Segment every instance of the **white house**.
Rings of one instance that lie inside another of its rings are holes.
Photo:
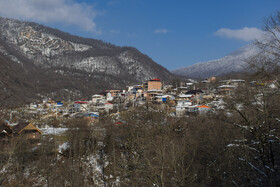
[[[105,105],[105,111],[108,112],[110,111],[108,110],[112,110],[114,107],[115,106],[111,103],[105,103],[104,107]]]
[[[110,92],[109,91],[106,95],[107,98],[105,99],[108,101],[113,101],[114,98]]]
[[[103,98],[104,100],[104,96],[97,94],[96,94],[92,96],[92,103],[95,104],[99,103]]]

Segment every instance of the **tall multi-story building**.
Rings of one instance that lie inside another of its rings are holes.
[[[153,79],[148,81],[148,86],[147,90],[149,91],[150,90],[161,90],[162,88],[162,81],[161,83],[160,79]]]

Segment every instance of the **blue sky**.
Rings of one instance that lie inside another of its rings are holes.
[[[80,36],[104,40],[113,44],[123,46],[131,46],[135,47],[158,63],[170,70],[194,64],[198,62],[211,60],[220,58],[260,37],[264,18],[272,15],[278,10],[280,10],[280,0],[91,0],[8,0],[10,1],[0,0],[0,16],[16,18],[29,21],[34,21],[49,26],[54,27],[66,32]]]

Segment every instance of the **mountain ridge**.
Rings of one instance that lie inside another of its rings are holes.
[[[92,64],[97,69],[91,68],[91,71],[100,72],[111,74],[118,68],[120,72],[124,66],[122,68],[123,62],[126,66],[130,62],[135,63],[139,66],[144,67],[146,71],[142,71],[141,75],[147,72],[150,72],[143,77],[138,77],[134,80],[139,80],[143,81],[145,79],[153,78],[153,73],[155,77],[167,78],[171,75],[169,71],[155,62],[150,58],[140,52],[135,48],[131,47],[120,47],[104,42],[100,40],[84,38],[68,34],[58,30],[34,23],[25,22],[7,18],[0,18],[1,27],[0,28],[2,39],[12,45],[19,51],[25,54],[29,58],[34,58],[35,65],[52,66],[61,66],[71,68],[77,68],[89,72],[88,66],[82,66],[85,65]],[[110,73],[108,65],[108,58],[102,58],[105,57],[111,57],[110,62],[114,61],[115,67],[111,62],[112,68]],[[106,70],[97,68],[103,63],[107,61],[106,66]],[[156,67],[153,72],[149,71],[151,65]],[[128,70],[132,69],[130,67],[126,69],[128,73],[132,74],[134,73]],[[155,70],[159,67],[160,71]]]
[[[185,67],[176,69],[172,71],[170,71],[176,75],[184,76],[187,76],[191,78],[205,78],[213,76],[219,76],[230,73],[248,71],[248,66],[246,61],[260,52],[260,48],[259,50],[253,43],[242,47],[236,50],[221,58],[215,60],[211,60],[206,62],[201,62]]]

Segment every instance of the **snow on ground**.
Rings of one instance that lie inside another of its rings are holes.
[[[67,150],[70,146],[68,142],[66,142],[64,143],[58,146],[60,147],[57,149],[59,149],[59,153],[61,153],[65,150]]]
[[[63,133],[69,129],[67,128],[53,128],[49,127],[51,128],[39,128],[39,129],[42,133],[44,135],[58,135]]]

